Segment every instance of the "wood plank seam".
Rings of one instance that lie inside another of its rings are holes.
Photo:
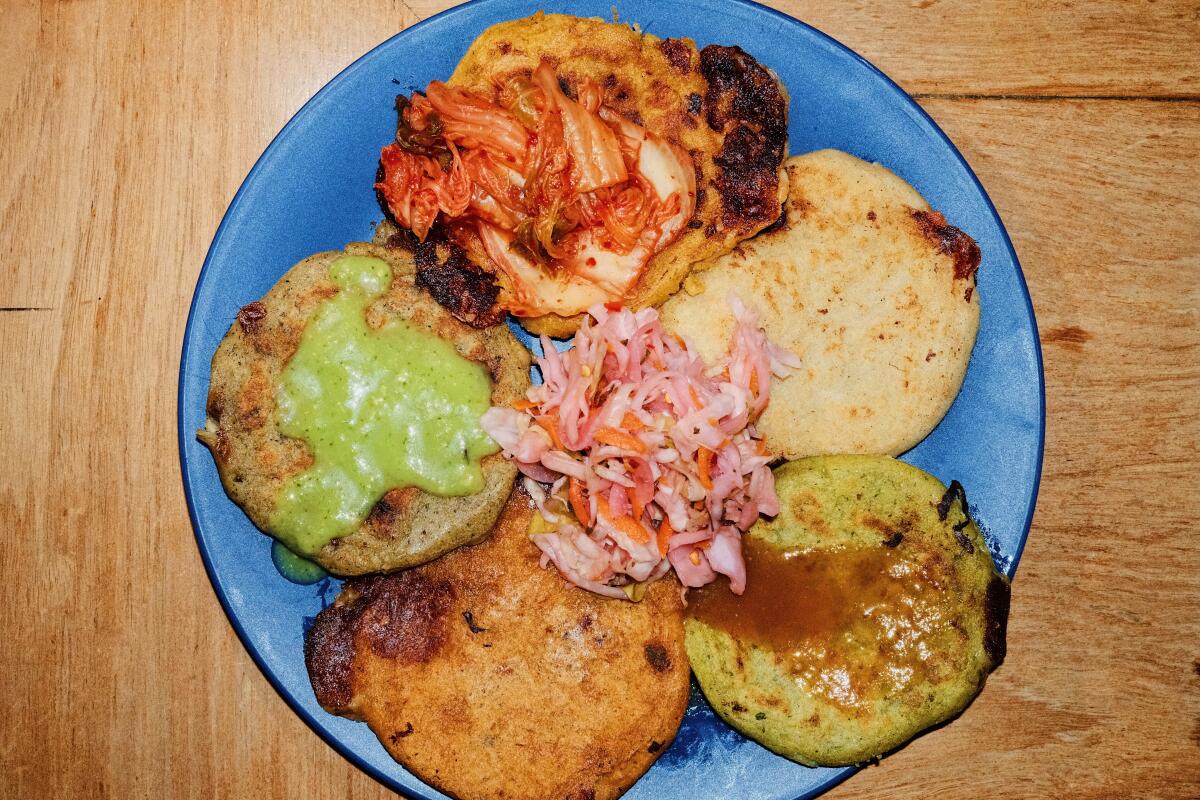
[[[913,99],[962,100],[1026,101],[1033,102],[1058,101],[1100,101],[1141,102],[1187,103],[1200,103],[1200,95],[1136,95],[1096,94],[987,94],[915,92],[910,95]]]

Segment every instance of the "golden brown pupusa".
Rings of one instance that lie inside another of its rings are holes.
[[[794,374],[772,383],[771,402],[757,424],[772,454],[789,458],[838,453],[902,453],[924,438],[945,415],[963,382],[978,328],[980,298],[974,280],[981,252],[970,236],[948,224],[911,186],[881,165],[868,163],[840,151],[823,150],[788,159],[789,191],[784,224],[738,246],[732,253],[700,265],[686,287],[661,307],[665,328],[688,338],[708,360],[725,352],[734,323],[729,298],[732,293],[757,312],[770,340],[798,356],[802,364]]]
[[[646,770],[673,739],[686,707],[690,676],[684,645],[679,585],[672,577],[653,583],[640,603],[600,597],[567,583],[554,569],[543,569],[527,533],[533,509],[525,492],[517,489],[490,539],[404,573],[349,580],[335,604],[319,614],[306,640],[306,662],[318,701],[329,711],[367,722],[393,757],[426,782],[461,800],[560,800],[567,798],[616,798]]]

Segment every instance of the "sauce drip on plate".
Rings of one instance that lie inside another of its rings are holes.
[[[905,691],[942,669],[931,641],[946,634],[948,621],[939,602],[944,593],[935,563],[921,563],[902,546],[830,550],[779,551],[753,536],[742,539],[747,568],[747,588],[742,596],[733,595],[723,584],[715,583],[688,594],[688,616],[728,633],[744,645],[754,644],[771,651],[777,659],[787,664],[793,679],[812,692],[850,712],[873,700]]]
[[[292,552],[279,540],[273,542],[271,551],[272,561],[277,570],[286,580],[299,585],[311,585],[328,576],[327,572],[319,565]]]

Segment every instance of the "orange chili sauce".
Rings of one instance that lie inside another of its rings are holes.
[[[875,547],[834,550],[780,551],[749,535],[742,540],[747,569],[747,588],[742,596],[733,595],[723,579],[688,594],[688,616],[731,634],[743,647],[752,644],[769,649],[797,682],[828,701],[852,713],[871,700],[895,694],[927,678],[937,665],[928,658],[938,650],[929,641],[946,634],[942,587],[930,568],[907,557],[904,548]]]

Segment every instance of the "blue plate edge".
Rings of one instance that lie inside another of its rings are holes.
[[[215,231],[194,287],[181,347],[177,399],[179,463],[186,504],[195,542],[211,586],[233,630],[256,666],[276,692],[313,732],[350,762],[389,789],[407,798],[422,800],[421,796],[398,784],[328,732],[267,667],[264,659],[233,611],[227,597],[227,590],[213,567],[209,553],[200,536],[200,528],[187,466],[186,447],[196,434],[185,427],[184,406],[185,360],[191,341],[198,300],[198,290],[209,267],[217,242],[241,200],[247,185],[259,170],[267,153],[288,134],[304,110],[321,99],[341,77],[352,72],[375,52],[396,38],[435,20],[454,15],[470,7],[490,4],[491,0],[469,0],[410,25],[372,47],[333,76],[294,113],[262,151],[241,182]],[[799,26],[861,64],[909,103],[949,149],[981,196],[1001,235],[1002,242],[1013,262],[1033,334],[1038,379],[1039,421],[1036,467],[1022,534],[1005,571],[1010,580],[1014,576],[1028,539],[1039,493],[1044,459],[1046,423],[1046,400],[1044,364],[1035,310],[1021,264],[1003,221],[981,181],[958,148],[927,111],[904,89],[867,59],[835,38],[799,19],[751,0],[725,0],[731,4],[764,12],[785,24]],[[794,800],[811,800],[843,782],[862,767],[846,767],[833,774],[822,784],[797,796]]]

